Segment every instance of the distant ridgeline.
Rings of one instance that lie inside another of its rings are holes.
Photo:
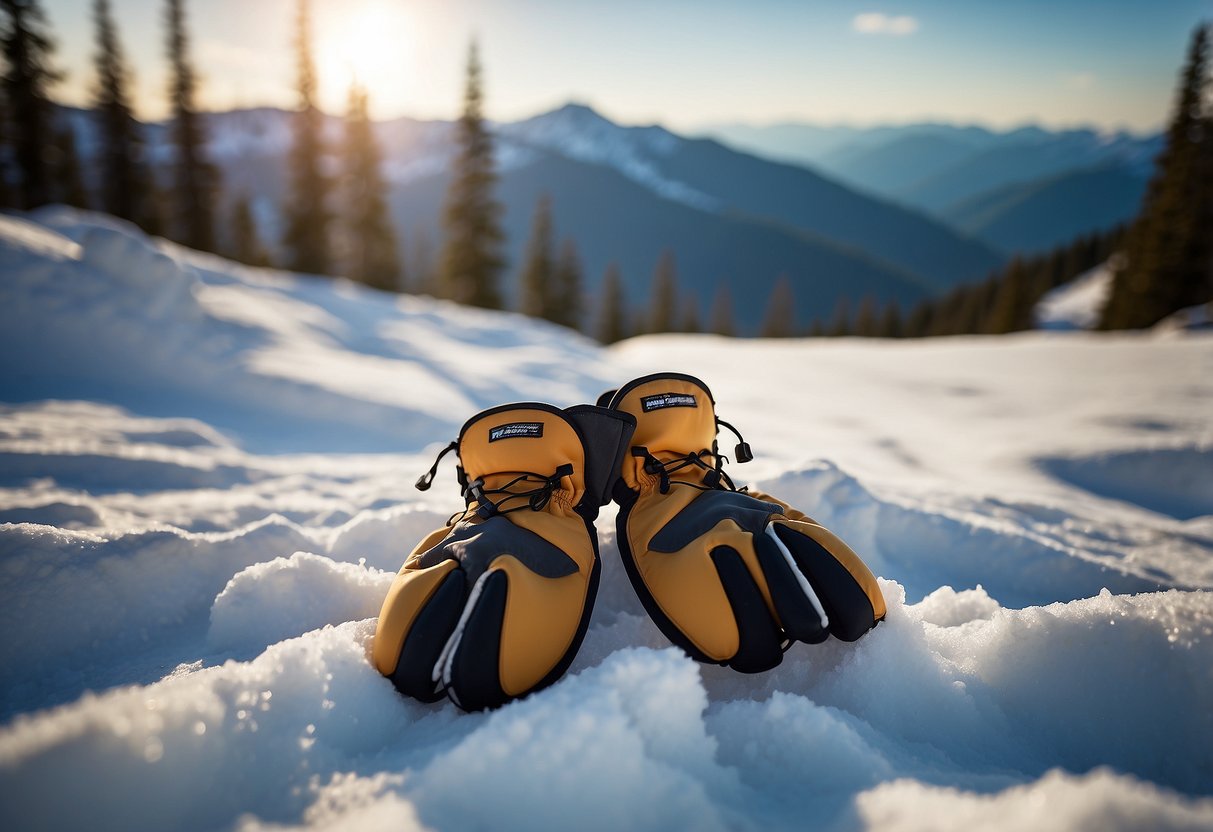
[[[873,297],[864,298],[855,312],[843,301],[827,325],[815,320],[808,334],[812,336],[847,336],[899,338],[979,334],[1003,334],[1033,328],[1033,310],[1045,294],[1108,261],[1117,251],[1124,239],[1124,230],[1119,228],[1110,232],[1083,236],[1068,245],[1059,247],[1046,254],[1027,258],[1014,258],[1005,268],[994,273],[984,282],[958,287],[940,298],[919,303],[905,316],[895,302],[879,307]]]

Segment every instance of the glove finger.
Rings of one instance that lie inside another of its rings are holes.
[[[434,676],[440,681],[448,696],[459,707],[471,711],[497,707],[511,698],[502,690],[499,675],[502,625],[506,608],[508,578],[503,571],[491,570],[482,574],[473,587],[447,643],[433,668]]]
[[[829,619],[828,628],[831,634],[844,641],[855,641],[876,625],[877,616],[871,599],[858,578],[820,541],[783,523],[774,523],[773,527],[778,538],[788,548],[801,572],[806,576],[817,595]],[[845,549],[845,544],[827,533],[825,542]],[[866,567],[847,548],[848,560],[855,561],[866,573]]]
[[[455,630],[441,673],[453,701],[468,710],[495,706],[553,683],[562,675],[574,657],[585,634],[597,591],[598,569],[595,565],[588,579],[578,572],[554,578],[535,573],[511,554],[495,559],[490,571],[474,586],[463,617]]]
[[[385,674],[401,693],[425,702],[434,702],[443,697],[441,687],[432,679],[432,670],[463,609],[466,592],[463,571],[443,565],[433,570],[446,569],[445,575],[427,597],[416,597],[427,589],[423,584],[433,580],[423,572],[403,575],[401,592],[389,595],[380,616],[374,647],[376,662],[381,671],[388,670],[394,660],[395,667]],[[392,632],[405,628],[400,649],[391,655],[395,643]],[[411,624],[398,621],[412,616]]]
[[[773,603],[784,631],[789,638],[813,644],[823,642],[829,635],[827,616],[814,590],[786,547],[774,534],[774,526],[768,525],[764,532],[754,536],[754,544],[759,564],[762,569]]]
[[[778,665],[782,661],[781,636],[758,587],[737,550],[728,546],[717,546],[710,553],[726,596],[731,606],[738,630],[739,644],[736,654],[727,662],[730,667],[744,673],[762,672]]]

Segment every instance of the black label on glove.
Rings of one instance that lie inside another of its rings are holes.
[[[683,394],[670,392],[651,396],[641,398],[643,412],[650,412],[654,410],[672,407],[686,407],[697,408],[696,396],[689,394]]]
[[[520,422],[505,424],[491,428],[489,432],[489,442],[494,442],[499,440],[515,438],[541,438],[543,434],[543,423],[537,422]]]

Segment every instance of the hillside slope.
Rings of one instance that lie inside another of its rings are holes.
[[[245,268],[163,243],[100,216],[57,210],[0,219],[0,727],[0,829],[242,830],[673,829],[826,830],[1193,830],[1213,827],[1213,484],[1209,478],[1212,337],[1180,333],[1046,333],[901,342],[648,336],[604,349],[560,328],[512,315],[381,294],[349,283]],[[751,676],[693,662],[668,644],[644,613],[620,561],[611,506],[597,521],[603,580],[586,639],[566,679],[488,715],[404,700],[367,660],[379,605],[407,551],[463,504],[449,459],[424,495],[412,485],[463,420],[482,407],[534,398],[569,406],[652,369],[691,371],[711,384],[721,415],[744,432],[758,457],[730,474],[787,499],[842,535],[880,575],[890,614],[858,643],[794,644],[776,670]]]
[[[1148,180],[1145,175],[1120,167],[1104,167],[1076,171],[1029,182],[1002,187],[964,200],[943,210],[941,216],[953,225],[1008,253],[1033,253],[1066,244],[1085,234],[1106,231],[1135,217],[1139,211]]]
[[[943,211],[950,205],[988,191],[1005,186],[1039,180],[1093,167],[1119,167],[1140,176],[1149,176],[1155,154],[1161,149],[1161,137],[1138,138],[1121,134],[1107,139],[1089,131],[1074,131],[1055,135],[1032,135],[1020,141],[1010,141],[961,159],[944,170],[900,189],[896,195],[904,202],[932,212]]]
[[[718,286],[729,288],[740,333],[756,334],[765,313],[772,287],[780,275],[787,274],[793,282],[798,320],[805,327],[813,317],[827,318],[841,295],[860,297],[866,294],[907,304],[930,295],[933,290],[912,273],[848,247],[791,228],[742,216],[723,215],[660,197],[611,168],[587,164],[552,154],[501,175],[498,194],[506,207],[503,222],[510,241],[508,252],[513,265],[506,275],[508,297],[515,293],[535,202],[545,193],[551,196],[559,235],[574,238],[586,265],[588,290],[592,293],[602,276],[595,264],[619,263],[629,302],[642,313],[651,299],[650,281],[659,256],[667,248],[675,254],[681,293],[695,297],[703,320]],[[393,209],[406,227],[426,227],[432,206],[445,193],[446,175],[421,178],[394,196]],[[584,199],[587,192],[596,196],[594,201]]]

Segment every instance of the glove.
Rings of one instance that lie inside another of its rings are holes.
[[[737,435],[736,461],[745,463],[754,457],[737,430],[716,417],[712,395],[702,380],[675,372],[640,377],[598,401],[637,420],[630,453],[624,460],[613,494],[620,507],[617,523],[619,548],[627,574],[650,616],[666,636],[698,661],[718,663],[746,673],[764,671],[781,663],[783,652],[795,640],[818,644],[830,635],[845,641],[857,640],[885,616],[885,602],[871,571],[845,543],[808,516],[763,493],[737,490],[723,468],[717,445],[718,428],[725,425]]]
[[[404,694],[429,703],[446,696],[466,711],[494,707],[555,682],[569,666],[585,634],[598,587],[599,557],[593,521],[606,501],[635,424],[628,414],[587,405],[562,410],[546,404],[526,403],[499,406],[472,417],[416,485],[428,490],[443,455],[455,449],[461,462],[457,471],[467,508],[418,544],[393,582],[381,609],[372,648],[374,666]]]

